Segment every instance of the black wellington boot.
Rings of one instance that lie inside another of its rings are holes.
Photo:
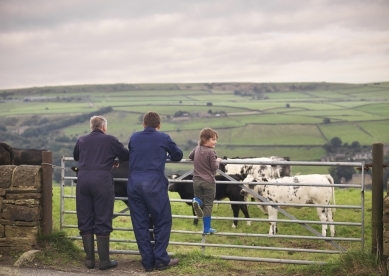
[[[110,260],[109,257],[110,236],[96,236],[97,240],[97,245],[100,262],[99,268],[100,270],[104,270],[118,266],[118,262],[114,260]]]
[[[90,235],[86,235],[82,236],[83,243],[85,254],[86,252],[86,259],[85,264],[88,269],[93,269],[95,265],[95,261],[94,242],[94,235],[92,234],[88,234]]]

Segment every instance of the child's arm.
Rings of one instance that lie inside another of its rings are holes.
[[[189,155],[189,157],[187,157],[191,160],[194,160],[195,150],[194,148]]]
[[[211,151],[210,155],[209,156],[210,163],[211,169],[212,171],[216,172],[216,171],[219,167],[219,166],[221,159],[222,158],[217,158],[216,152],[215,151]]]

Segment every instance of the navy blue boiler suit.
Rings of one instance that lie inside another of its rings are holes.
[[[115,158],[117,157],[122,161],[127,161],[129,157],[128,150],[120,143],[116,137],[104,133],[100,130],[94,130],[89,134],[78,138],[73,153],[74,160],[78,161],[79,167],[78,177],[76,189],[76,206],[78,222],[78,228],[81,235],[94,234],[97,236],[108,236],[112,231],[112,222],[114,202],[115,197],[113,180],[111,172]]]
[[[132,223],[139,250],[142,257],[142,265],[146,268],[153,268],[154,266],[165,265],[171,261],[166,251],[169,243],[172,220],[171,208],[168,193],[168,181],[164,175],[165,163],[169,153],[171,161],[180,161],[183,156],[182,152],[167,134],[158,131],[154,128],[146,127],[143,131],[137,132],[131,136],[128,147],[130,154],[129,165],[130,171],[127,188],[128,197]],[[150,241],[149,228],[149,213],[154,224],[154,233],[155,239],[154,250]]]

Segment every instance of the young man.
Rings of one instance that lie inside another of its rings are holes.
[[[172,223],[171,207],[168,195],[168,182],[164,174],[165,164],[167,157],[174,161],[180,161],[183,156],[182,152],[168,135],[159,131],[161,123],[160,116],[154,112],[149,112],[144,115],[143,122],[144,131],[135,132],[130,138],[128,146],[130,155],[129,162],[130,171],[128,180],[127,189],[131,218],[134,231],[138,246],[142,259],[142,264],[147,272],[153,271],[154,269],[162,270],[179,263],[179,259],[172,259],[168,256],[167,251]],[[149,214],[154,224],[154,231],[155,241],[154,248],[150,241],[149,228]]]

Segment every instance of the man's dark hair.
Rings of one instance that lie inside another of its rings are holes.
[[[144,115],[143,119],[143,123],[145,127],[149,127],[156,128],[160,125],[161,122],[159,114],[155,112],[148,112]]]

